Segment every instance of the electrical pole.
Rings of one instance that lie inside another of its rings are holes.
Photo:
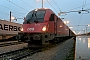
[[[42,0],[42,7],[43,9],[44,1],[44,0]]]
[[[69,36],[70,38],[70,33],[71,33],[69,28]]]
[[[10,23],[11,21],[11,10],[10,12]]]
[[[86,27],[86,35],[87,33],[87,25]]]

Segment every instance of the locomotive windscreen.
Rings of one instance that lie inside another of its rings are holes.
[[[45,11],[43,10],[39,10],[37,11],[33,11],[28,13],[26,17],[26,23],[30,23],[37,22],[43,22],[44,20]]]

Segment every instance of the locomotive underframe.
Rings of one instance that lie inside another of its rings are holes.
[[[49,45],[52,41],[53,42],[56,43],[54,42],[58,43],[67,39],[73,36],[65,35],[59,35],[58,33],[58,35],[47,33],[19,33],[18,36],[18,41],[27,42],[29,47],[39,47],[43,46],[41,47]]]
[[[30,45],[29,46],[31,45],[32,47],[33,45],[40,46],[45,46],[49,45],[49,41],[54,39],[55,35],[54,37],[54,34],[46,33],[22,33],[22,32],[18,34],[18,41],[21,42],[19,41],[26,42]]]

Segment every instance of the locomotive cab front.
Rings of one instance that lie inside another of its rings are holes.
[[[44,9],[38,9],[40,10],[35,11],[37,10],[34,10],[28,13],[23,24],[23,28],[20,30],[22,30],[22,34],[18,34],[23,37],[19,39],[22,41],[27,41],[30,45],[29,46],[33,44],[36,45],[45,45],[49,44],[49,39],[48,41],[49,37],[48,35],[50,35],[48,32],[48,27],[49,27],[48,23],[48,19],[47,19],[49,16],[46,17],[46,10]]]

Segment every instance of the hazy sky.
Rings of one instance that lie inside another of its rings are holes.
[[[82,33],[86,32],[86,29],[88,33],[90,31],[90,27],[86,27],[85,24],[86,25],[90,24],[90,0],[44,0],[44,6],[45,8],[49,8],[53,10],[56,14],[57,16],[59,12],[62,11],[62,12],[77,11],[82,10],[83,7],[83,10],[88,10],[86,11],[81,11],[81,14],[78,14],[78,12],[72,12],[65,14],[64,14],[58,17],[63,18],[64,18],[63,21],[69,21],[68,27],[69,26],[73,26],[72,30],[75,30],[77,32],[81,32],[77,30],[81,30],[85,29],[85,31],[81,31]],[[16,17],[17,18],[22,18],[26,16],[28,12],[36,8],[41,8],[42,6],[42,0],[0,0],[0,19],[4,19],[9,21],[10,17],[9,19],[10,15],[10,10],[12,12],[12,16]],[[21,19],[16,20],[18,21],[12,21],[15,22],[21,23],[24,21]],[[82,25],[80,26],[76,26],[78,25]],[[83,25],[84,25],[85,26],[81,26]]]

